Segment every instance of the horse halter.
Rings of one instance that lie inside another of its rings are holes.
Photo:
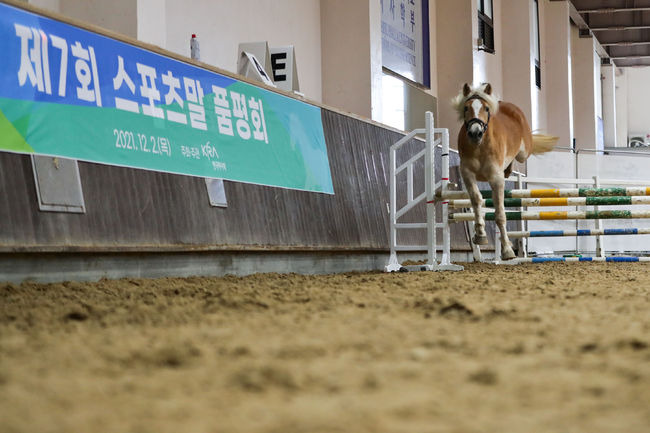
[[[489,109],[487,110],[487,114],[488,118],[486,123],[480,119],[476,117],[471,119],[470,120],[465,122],[466,131],[467,129],[468,131],[473,124],[478,124],[482,131],[482,133],[485,133],[488,127],[488,122],[489,124],[491,114],[490,113]],[[474,99],[478,99],[482,101],[484,101],[484,99],[477,95],[473,95],[473,96],[467,99],[466,102],[471,100]]]

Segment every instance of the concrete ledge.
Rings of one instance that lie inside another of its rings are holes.
[[[24,281],[47,282],[76,281],[96,281],[103,278],[115,279],[122,278],[151,278],[170,277],[244,275],[273,272],[284,273],[316,274],[379,270],[388,262],[388,254],[382,253],[296,253],[292,252],[278,253],[249,252],[241,253],[106,253],[88,254],[60,253],[0,254],[0,282],[20,283]]]
[[[141,252],[137,253],[89,253],[34,253],[0,254],[0,283],[18,283],[29,281],[46,283],[68,281],[95,281],[105,278],[111,279],[128,278],[148,278],[233,275],[242,276],[257,273],[279,273],[324,274],[352,272],[382,271],[389,258],[389,253],[361,252],[204,252],[164,253]],[[456,262],[471,261],[471,254],[460,252],[451,255]],[[400,256],[400,260],[424,260],[427,255],[415,253]]]

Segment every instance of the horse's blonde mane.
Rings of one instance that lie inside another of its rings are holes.
[[[470,91],[466,97],[462,89],[461,89],[460,93],[451,100],[452,106],[456,111],[461,121],[464,119],[464,105],[467,100],[473,97],[478,97],[486,102],[490,110],[491,114],[495,114],[498,110],[499,102],[499,98],[494,94],[488,94],[484,91],[488,84],[482,84],[478,86],[471,86]]]

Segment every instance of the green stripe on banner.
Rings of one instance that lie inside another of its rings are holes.
[[[0,108],[0,148],[7,151],[25,153],[33,153],[34,149],[25,141],[24,134],[18,129],[20,128],[29,122],[29,115],[25,115],[23,119],[18,119],[14,124],[9,120]]]

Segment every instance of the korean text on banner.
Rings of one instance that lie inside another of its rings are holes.
[[[263,185],[334,194],[322,123],[320,108],[253,85],[8,5],[0,3],[0,52],[4,53],[0,67],[0,151],[50,155],[106,164],[203,177],[210,177]]]

